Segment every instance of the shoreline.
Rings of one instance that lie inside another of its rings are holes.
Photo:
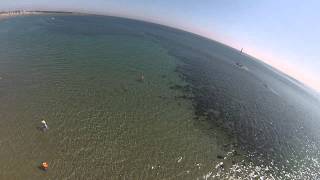
[[[80,15],[85,13],[80,13],[64,11],[32,11],[20,10],[16,10],[18,11],[0,11],[0,21],[3,20],[8,19],[14,17],[22,16],[33,15],[52,14],[67,14]]]

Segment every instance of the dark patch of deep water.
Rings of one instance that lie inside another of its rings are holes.
[[[298,179],[303,178],[317,179],[320,175],[319,169],[320,147],[319,139],[320,125],[320,102],[307,87],[258,60],[219,43],[195,35],[161,26],[153,25],[157,33],[143,32],[168,49],[168,53],[181,61],[176,70],[189,85],[183,86],[173,86],[174,89],[181,89],[185,94],[183,98],[192,99],[198,121],[202,116],[215,127],[220,127],[226,130],[234,139],[232,145],[248,152],[250,158],[257,164],[264,166],[274,166],[274,173],[280,178]]]

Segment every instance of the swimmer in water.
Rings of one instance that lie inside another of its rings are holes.
[[[40,166],[41,169],[45,171],[47,171],[49,166],[47,162],[42,162]]]
[[[144,76],[142,72],[139,80],[142,82],[144,81]]]

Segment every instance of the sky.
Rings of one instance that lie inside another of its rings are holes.
[[[149,21],[174,27],[195,33],[223,43],[238,49],[244,48],[245,52],[258,58],[320,92],[320,44],[320,11],[318,10],[320,6],[320,1],[316,0],[307,0],[303,1],[299,0],[242,0],[67,0],[0,0],[0,10],[12,10],[16,9],[37,10],[58,10],[75,11],[118,16]]]

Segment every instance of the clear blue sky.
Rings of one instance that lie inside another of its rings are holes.
[[[308,0],[304,1],[298,0],[211,0],[67,0],[1,0],[0,5],[0,10],[24,9],[57,10],[81,11],[113,15],[122,16],[145,20],[172,26],[194,32],[237,48],[243,47],[246,52],[270,64],[310,86],[320,92],[320,9],[320,1],[314,0]]]

